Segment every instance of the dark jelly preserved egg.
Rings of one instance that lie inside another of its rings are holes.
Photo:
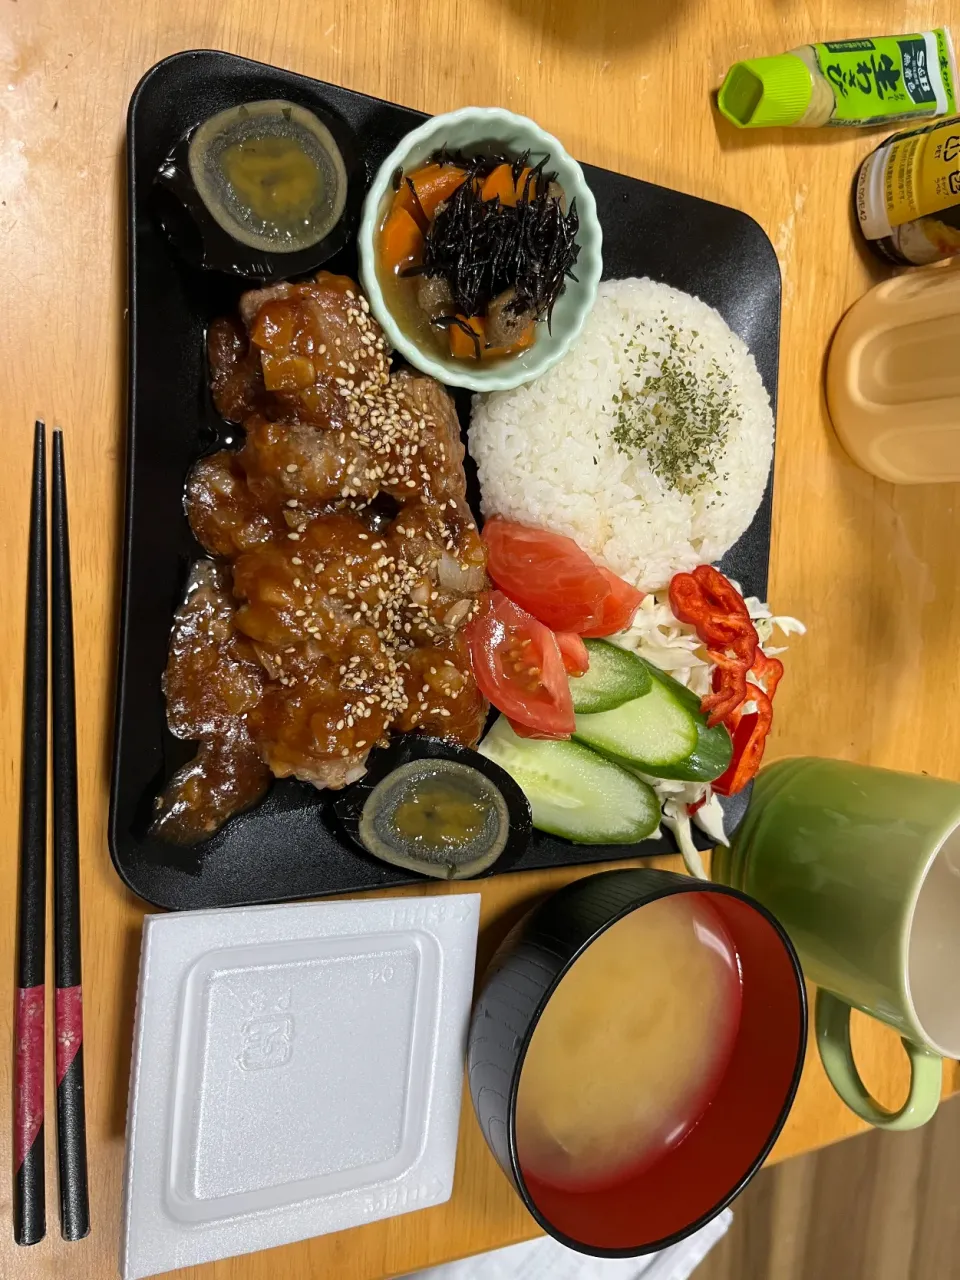
[[[199,126],[189,143],[188,160],[191,177],[210,214],[229,235],[243,244],[274,253],[287,253],[305,249],[323,239],[339,221],[346,203],[347,173],[340,150],[327,126],[313,113],[288,101],[274,100],[245,104],[222,111]]]
[[[221,111],[199,124],[177,142],[158,170],[153,195],[154,212],[169,240],[193,265],[256,278],[268,282],[314,271],[346,244],[354,230],[366,184],[365,169],[351,128],[334,114],[278,99],[244,103]]]
[[[487,871],[508,850],[521,852],[530,835],[530,809],[523,794],[503,771],[472,750],[435,739],[412,737],[372,762],[371,772],[333,802],[342,827],[370,854],[397,867],[440,879],[464,879]]]

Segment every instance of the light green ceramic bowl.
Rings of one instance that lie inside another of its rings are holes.
[[[391,343],[411,364],[446,384],[481,391],[508,389],[532,380],[558,362],[578,336],[594,303],[602,267],[601,253],[602,237],[595,201],[578,163],[570,157],[559,141],[527,118],[502,109],[469,107],[430,119],[403,138],[378,171],[365,201],[358,237],[361,282],[373,312]],[[507,358],[488,367],[435,354],[402,332],[387,307],[378,279],[375,257],[376,236],[393,194],[392,178],[398,167],[408,172],[427,162],[428,157],[445,145],[450,150],[471,150],[485,143],[514,156],[529,150],[534,160],[549,152],[548,170],[555,171],[569,203],[575,198],[580,221],[578,237],[581,252],[574,270],[578,281],[569,280],[555,306],[550,332],[545,323],[538,326],[536,343],[520,356]]]

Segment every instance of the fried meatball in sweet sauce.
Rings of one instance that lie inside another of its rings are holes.
[[[387,344],[355,282],[322,271],[313,281],[281,284],[243,294],[238,315],[213,322],[207,342],[213,400],[222,417],[244,427],[243,444],[200,459],[186,480],[185,507],[194,535],[213,560],[197,561],[174,623],[164,684],[171,732],[199,743],[195,759],[174,775],[158,802],[154,831],[181,844],[199,841],[264,795],[271,777],[296,777],[319,788],[341,788],[364,774],[368,752],[392,732],[421,732],[473,746],[481,734],[487,708],[474,679],[461,633],[487,583],[485,551],[466,500],[463,447],[453,398],[438,382],[410,371],[391,372]]]
[[[250,807],[266,794],[271,774],[252,738],[248,720],[261,701],[266,682],[264,672],[251,643],[234,627],[235,607],[229,588],[229,569],[204,559],[193,565],[185,599],[176,613],[163,681],[169,728],[177,737],[200,741],[196,757],[175,774],[157,801],[153,830],[164,838],[180,844],[193,844],[209,836],[232,814]]]

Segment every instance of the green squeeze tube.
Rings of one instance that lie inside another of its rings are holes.
[[[920,33],[809,44],[779,55],[740,61],[731,66],[718,93],[718,106],[723,115],[739,128],[773,127],[874,126],[936,117],[957,111],[957,67],[951,38],[946,27]]]

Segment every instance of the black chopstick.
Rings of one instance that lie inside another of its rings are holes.
[[[61,1232],[65,1240],[77,1240],[89,1234],[89,1215],[82,1046],[83,1034],[81,976],[79,852],[74,658],[70,559],[62,432],[53,432],[51,523],[52,557],[52,631],[53,817],[55,928],[55,1006],[57,1131]]]
[[[15,1240],[20,1246],[39,1242],[45,1233],[44,1112],[44,1033],[47,775],[47,687],[48,665],[45,427],[39,420],[35,425],[28,564],[24,692],[15,1053],[14,1109],[14,1172],[13,1203]]]

